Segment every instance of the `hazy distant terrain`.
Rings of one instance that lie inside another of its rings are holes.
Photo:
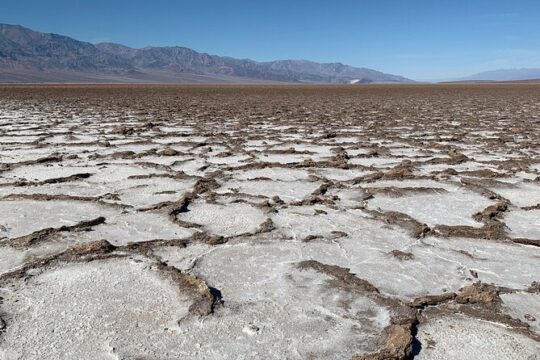
[[[536,80],[540,79],[540,68],[523,68],[519,69],[501,69],[489,71],[482,72],[465,77],[457,80],[464,81],[515,81],[532,80]]]
[[[400,76],[392,75],[365,68],[358,68],[338,63],[319,63],[303,60],[283,60],[268,62],[258,62],[247,59],[238,59],[200,53],[186,47],[148,47],[136,49],[117,44],[103,43],[96,45],[55,34],[41,33],[16,25],[0,24],[0,82],[147,82],[170,83],[239,82],[344,83],[406,83],[414,81]]]

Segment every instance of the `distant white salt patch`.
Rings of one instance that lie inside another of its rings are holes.
[[[306,160],[311,160],[311,154],[265,154],[263,155],[259,155],[258,158],[259,161],[274,163],[288,164],[293,163],[302,162]]]
[[[195,231],[191,229],[184,228],[172,222],[164,214],[134,212],[132,213],[124,213],[109,217],[104,224],[93,227],[92,231],[80,233],[67,233],[64,238],[77,242],[85,242],[105,239],[114,245],[119,246],[127,244],[155,240],[163,240],[163,241],[184,239],[190,237]]]
[[[270,168],[255,169],[251,169],[243,171],[238,171],[234,173],[234,177],[240,180],[249,180],[257,178],[268,178],[273,180],[290,181],[303,180],[309,177],[310,174],[306,170],[298,169],[293,169],[278,167],[268,167]]]
[[[82,221],[87,221],[102,216],[107,217],[117,212],[95,204],[75,201],[43,201],[21,200],[19,201],[0,201],[0,214],[2,214],[0,221],[0,237],[4,236],[11,238],[27,235],[33,232],[47,228],[57,228],[63,226],[72,226]]]
[[[316,174],[324,177],[330,180],[337,181],[346,181],[350,180],[373,173],[373,171],[357,169],[348,169],[326,168],[321,169],[317,169],[313,172]]]
[[[364,158],[352,158],[348,161],[350,164],[366,166],[367,167],[373,166],[374,167],[381,168],[390,167],[395,165],[401,162],[401,159],[388,157],[368,157]]]
[[[477,227],[481,227],[483,224],[474,220],[471,216],[480,211],[493,204],[494,202],[482,196],[472,192],[460,189],[455,191],[427,193],[417,193],[412,196],[392,197],[380,194],[376,194],[372,199],[368,200],[368,207],[372,209],[379,209],[385,211],[394,211],[401,212],[408,215],[417,220],[430,226],[441,225],[457,226],[462,225]]]
[[[530,325],[532,330],[538,334],[540,334],[540,294],[532,293],[519,292],[517,293],[501,294],[500,296],[503,302],[504,312],[516,319],[518,319]]]
[[[225,205],[197,202],[189,206],[187,211],[177,215],[178,219],[184,221],[198,224],[203,226],[203,229],[210,233],[225,236],[232,236],[254,232],[267,218],[260,209],[244,203],[233,203]]]
[[[235,156],[217,157],[218,156],[209,157],[206,161],[212,164],[227,165],[231,166],[236,165],[241,165],[246,163],[246,161],[250,159],[250,156],[246,155],[233,155]]]
[[[25,253],[22,251],[14,249],[10,247],[4,246],[6,247],[0,247],[0,275],[7,272],[12,271],[19,267],[23,265],[25,257]]]
[[[420,166],[420,168],[415,172],[420,175],[427,175],[433,172],[438,172],[443,171],[450,168],[458,172],[474,171],[483,170],[490,170],[496,172],[500,172],[496,166],[491,164],[481,163],[470,161],[455,165],[443,164],[428,164]]]
[[[224,193],[237,191],[241,193],[257,196],[259,195],[271,198],[278,195],[282,200],[287,201],[301,200],[316,190],[321,184],[321,182],[297,181],[285,181],[263,180],[239,181],[233,181],[226,182],[223,187],[217,190],[218,193]]]
[[[454,191],[458,190],[460,186],[457,184],[449,182],[438,181],[429,179],[407,179],[403,180],[379,180],[369,183],[365,183],[361,186],[367,188],[372,187],[383,188],[387,187],[406,188],[425,188],[444,189],[450,191]]]
[[[509,230],[510,236],[514,238],[525,238],[539,240],[540,238],[540,210],[535,209],[533,210],[511,210],[505,214],[504,221]]]
[[[503,325],[481,320],[474,319],[458,315],[434,319],[426,323],[422,323],[418,329],[417,339],[423,344],[422,349],[415,358],[422,359],[436,360],[459,359],[535,359],[540,352],[540,346],[538,342],[524,335],[515,332]]]
[[[358,149],[346,149],[347,154],[352,157],[355,156],[362,155],[366,155],[370,153],[371,151],[371,149],[367,148],[360,148]]]
[[[524,182],[517,184],[512,185],[514,186],[502,187],[493,187],[489,189],[509,200],[515,205],[521,207],[533,206],[539,204],[540,204],[540,185],[536,183],[529,183]]]

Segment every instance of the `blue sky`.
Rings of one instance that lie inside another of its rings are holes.
[[[167,0],[0,0],[0,22],[26,26],[41,31],[58,33],[91,42],[116,42],[135,47],[180,45],[213,54],[260,60],[289,59],[306,59],[323,62],[341,62],[352,65],[368,67],[421,80],[454,78],[485,70],[501,68],[540,67],[540,0],[358,0],[308,1],[278,0],[268,1],[246,0],[197,1]]]

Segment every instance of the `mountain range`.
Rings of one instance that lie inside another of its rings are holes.
[[[459,79],[459,80],[464,81],[514,81],[535,80],[540,79],[540,68],[522,68],[520,69],[501,69],[489,71],[482,72]]]
[[[270,82],[301,83],[409,83],[414,81],[401,76],[388,74],[370,69],[353,67],[339,63],[320,63],[304,60],[283,60],[264,62],[211,55],[183,47],[147,47],[138,49],[112,43],[92,44],[61,35],[39,32],[17,25],[0,24],[0,82],[101,82],[200,83],[233,82],[231,83]]]

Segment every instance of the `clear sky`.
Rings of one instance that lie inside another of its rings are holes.
[[[26,26],[39,31],[58,33],[91,42],[115,42],[134,47],[179,45],[214,54],[265,61],[279,59],[307,59],[322,62],[340,62],[406,76],[417,80],[454,78],[481,71],[501,68],[540,67],[540,0],[336,0],[330,1],[308,0],[277,0],[269,1],[247,0],[86,0],[0,0],[0,22]]]

